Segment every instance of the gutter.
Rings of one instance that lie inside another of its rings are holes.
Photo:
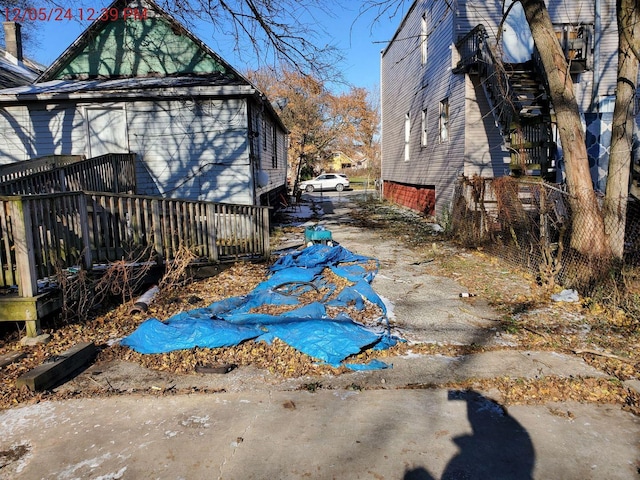
[[[67,92],[61,91],[53,91],[41,93],[0,93],[0,104],[21,104],[31,101],[54,101],[77,100],[94,100],[103,98],[111,100],[120,99],[144,99],[194,97],[206,97],[237,98],[254,96],[257,92],[252,86],[223,86],[219,87],[201,86],[194,87],[169,87],[149,89],[99,89]]]

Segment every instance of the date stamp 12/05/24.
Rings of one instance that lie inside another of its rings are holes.
[[[147,19],[147,8],[125,8],[121,10],[117,8],[67,8],[61,7],[39,8],[27,7],[29,8],[13,8],[5,7],[3,12],[7,21],[19,22],[23,23],[27,21],[66,21],[70,20],[91,21],[115,21],[119,19],[142,21]]]

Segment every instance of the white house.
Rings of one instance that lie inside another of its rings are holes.
[[[93,157],[109,152],[131,152],[137,154],[137,193],[241,204],[272,205],[286,190],[287,132],[268,100],[256,87],[151,0],[117,0],[108,8],[121,12],[116,20],[93,22],[32,85],[0,90],[0,164],[48,155],[63,154]]]

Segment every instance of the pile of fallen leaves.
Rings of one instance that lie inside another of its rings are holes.
[[[0,409],[26,402],[59,397],[53,392],[34,393],[25,388],[17,389],[14,384],[17,378],[50,358],[63,353],[75,344],[82,342],[93,342],[99,349],[97,363],[118,360],[133,362],[150,369],[178,374],[192,374],[200,365],[233,364],[239,367],[251,365],[284,377],[296,377],[329,373],[334,374],[344,373],[346,369],[320,365],[312,358],[278,340],[269,345],[263,342],[247,341],[233,347],[209,349],[201,348],[174,351],[161,354],[141,354],[119,345],[118,341],[130,334],[144,321],[149,318],[164,320],[178,313],[208,306],[212,303],[228,297],[246,295],[268,276],[268,268],[266,264],[256,264],[239,262],[210,278],[192,281],[181,287],[163,289],[145,313],[129,314],[130,304],[117,306],[84,322],[53,325],[44,330],[52,336],[49,343],[26,347],[19,344],[17,334],[6,339],[0,350],[0,355],[17,349],[27,354],[19,361],[4,367],[0,388]],[[299,305],[265,305],[253,311],[257,313],[278,314],[317,301],[331,299],[352,282],[336,275],[329,269],[325,269],[322,274],[326,282],[337,285],[333,294],[327,289],[310,289],[298,296]],[[366,324],[375,324],[383,314],[379,307],[367,302],[363,310],[358,310],[353,306],[327,308],[327,314],[333,318],[341,313],[346,313],[356,321]],[[370,270],[376,268],[376,262],[372,261],[364,266]],[[87,395],[109,392],[97,391],[82,392]]]

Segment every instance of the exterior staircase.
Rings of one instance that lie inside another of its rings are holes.
[[[478,77],[482,85],[503,138],[505,147],[510,152],[511,158],[510,167],[512,175],[517,176],[527,174],[553,181],[555,177],[555,162],[551,128],[553,111],[551,103],[545,89],[544,77],[539,72],[538,62],[533,60],[525,63],[513,64],[505,64],[499,60],[488,41],[488,36],[483,26],[479,25],[457,43],[461,58],[455,70],[456,73],[467,73]]]

